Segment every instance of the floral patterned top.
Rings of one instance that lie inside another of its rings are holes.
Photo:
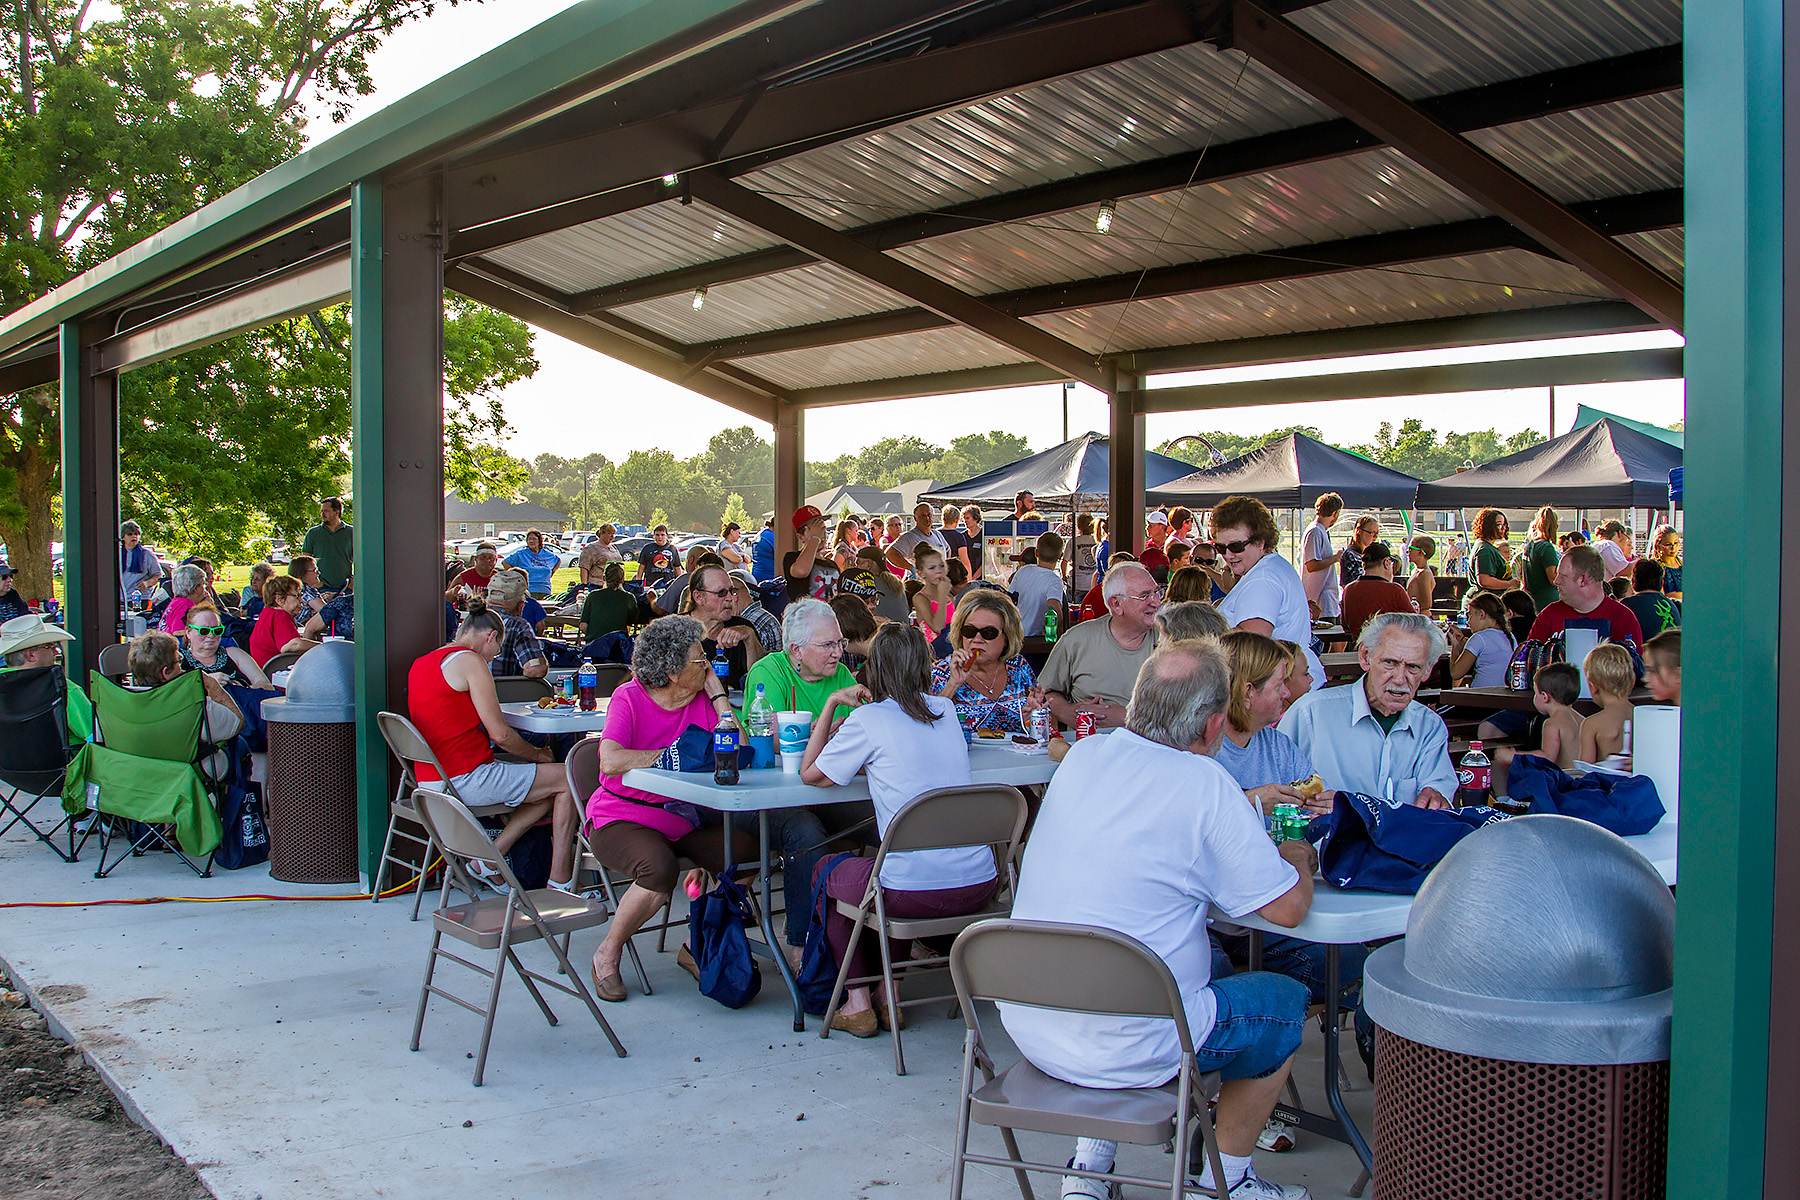
[[[997,698],[989,698],[965,680],[950,697],[955,707],[966,741],[972,741],[977,729],[993,729],[1008,733],[1029,733],[1029,713],[1026,709],[1028,693],[1035,685],[1035,676],[1023,655],[1016,655],[1006,664],[1007,676],[1003,690]],[[933,666],[932,689],[935,694],[950,678],[950,658],[946,656]]]

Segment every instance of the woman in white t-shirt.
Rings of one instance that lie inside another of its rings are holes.
[[[1237,581],[1217,607],[1232,627],[1299,644],[1306,656],[1315,689],[1323,687],[1326,675],[1312,648],[1311,616],[1303,586],[1294,566],[1275,552],[1280,533],[1269,510],[1256,498],[1241,495],[1229,497],[1213,509],[1212,520],[1215,547]]]
[[[932,660],[926,638],[915,628],[890,623],[876,632],[867,669],[868,686],[842,688],[826,700],[803,758],[801,774],[805,783],[821,787],[847,784],[866,768],[878,829],[883,836],[897,813],[917,796],[931,789],[972,783],[967,748],[951,700],[929,694]],[[993,853],[986,846],[889,854],[879,880],[888,916],[918,918],[960,915],[979,910],[991,900],[998,885]],[[850,986],[830,1026],[858,1037],[871,1037],[900,1017],[881,987]],[[839,861],[825,881],[827,898],[857,904],[867,895],[874,859],[857,857]],[[832,906],[828,909],[826,930],[836,963],[842,967],[855,925]],[[851,956],[850,979],[879,974],[879,959],[867,938],[861,938]],[[835,708],[857,706],[836,730],[831,731]],[[890,943],[892,956],[905,962],[907,943]]]

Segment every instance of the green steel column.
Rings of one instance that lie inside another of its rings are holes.
[[[1668,1196],[1682,1199],[1763,1195],[1776,818],[1777,672],[1782,553],[1728,553],[1689,575],[1684,616],[1693,645],[1685,678],[1681,823]],[[1782,358],[1783,300],[1782,5],[1776,0],[1723,0],[1686,6],[1686,88],[1687,402],[1690,415],[1685,453],[1687,519],[1696,545],[1727,546],[1753,520],[1758,545],[1782,548]]]
[[[366,881],[373,885],[388,816],[390,757],[374,717],[388,705],[384,499],[382,395],[382,186],[379,180],[363,180],[352,188],[352,492],[357,533],[355,581],[360,611],[355,642],[358,798],[360,841]]]
[[[65,628],[76,640],[66,649],[71,679],[85,684],[88,671],[96,668],[101,647],[118,641],[119,580],[116,536],[119,519],[117,451],[118,443],[118,381],[116,375],[94,375],[91,329],[86,337],[79,323],[70,321],[60,326],[60,418],[65,558]]]

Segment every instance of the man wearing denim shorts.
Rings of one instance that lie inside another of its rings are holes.
[[[1269,972],[1251,972],[1212,982],[1206,918],[1212,904],[1234,918],[1253,912],[1284,928],[1298,926],[1310,908],[1315,855],[1305,840],[1271,844],[1259,814],[1213,756],[1223,734],[1230,687],[1230,665],[1215,641],[1166,642],[1144,663],[1133,689],[1124,728],[1075,743],[1049,786],[1024,857],[1013,918],[1101,926],[1142,941],[1168,965],[1179,988],[1201,1071],[1218,1071],[1224,1080],[1214,1121],[1229,1193],[1236,1200],[1307,1200],[1307,1190],[1261,1179],[1251,1167],[1251,1154],[1278,1098],[1301,1040],[1308,997],[1305,985]],[[1002,1021],[1020,1051],[1041,1071],[1079,1086],[1121,1089],[1164,1085],[1179,1072],[1180,1050],[1172,1021],[1089,1015],[1001,1004]],[[1112,1170],[1115,1144],[1084,1137],[1078,1141],[1070,1166],[1103,1174]],[[1071,1175],[1063,1177],[1064,1198],[1111,1195],[1107,1180]],[[1211,1164],[1205,1163],[1191,1186],[1213,1188]]]

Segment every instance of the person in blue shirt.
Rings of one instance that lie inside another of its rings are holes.
[[[526,547],[511,553],[504,561],[506,565],[525,571],[527,576],[529,596],[539,599],[546,598],[550,595],[552,574],[560,564],[560,556],[556,553],[545,549],[543,535],[538,529],[532,529],[526,533]]]
[[[751,574],[756,581],[765,582],[775,579],[775,538],[772,519],[770,517],[752,547],[751,564]]]

